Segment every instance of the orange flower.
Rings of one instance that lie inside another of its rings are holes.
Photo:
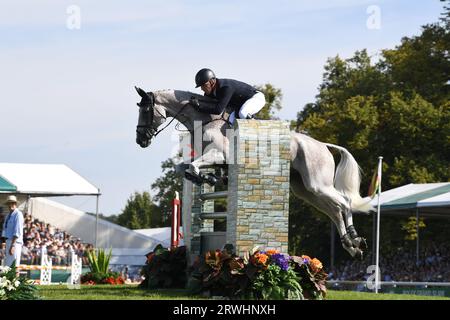
[[[279,251],[274,249],[270,249],[266,251],[267,255],[272,256],[270,255],[277,254],[279,253]]]
[[[262,264],[265,264],[267,262],[268,256],[265,254],[260,253],[256,253],[255,256],[256,259],[257,257],[258,262]]]
[[[311,268],[313,271],[313,272],[317,272],[321,270],[323,267],[322,263],[317,258],[313,258],[315,259],[310,260],[310,264]]]

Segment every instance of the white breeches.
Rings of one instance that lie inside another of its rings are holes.
[[[265,103],[266,103],[264,94],[260,92],[257,92],[254,96],[246,101],[241,107],[239,113],[239,118],[242,119],[246,119],[248,115],[253,115],[257,113],[264,107]],[[229,122],[233,123],[235,119],[235,112],[230,113]]]

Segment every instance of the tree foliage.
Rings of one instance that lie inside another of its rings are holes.
[[[384,190],[410,183],[421,183],[450,181],[450,104],[449,100],[450,56],[449,0],[445,11],[439,22],[423,26],[421,35],[402,38],[400,44],[392,49],[382,50],[378,60],[374,60],[365,50],[356,51],[352,57],[345,59],[338,56],[328,59],[324,68],[323,80],[315,101],[307,104],[298,114],[291,127],[298,131],[305,131],[318,140],[334,143],[346,147],[354,155],[364,172],[361,194],[366,195],[372,172],[376,167],[378,155],[384,156],[382,186]],[[327,254],[329,238],[323,216],[318,215],[316,210],[306,205],[297,205],[291,202],[290,213],[290,250],[314,250],[314,255]],[[411,232],[414,220],[406,218],[395,222],[389,219],[389,226],[383,226],[383,232],[392,242],[385,245],[401,245],[401,241],[415,239]],[[370,239],[372,221],[366,217],[355,217],[355,224],[361,233]],[[426,233],[435,234],[436,225],[430,222],[426,222]],[[315,234],[315,242],[310,241],[311,233]]]
[[[152,202],[151,197],[149,192],[136,192],[130,196],[121,214],[117,218],[117,223],[122,226],[126,227],[130,229],[139,229],[157,227],[161,227],[160,209]]]
[[[450,47],[449,30],[442,22],[423,27],[422,35],[409,38],[403,38],[401,44],[394,49],[382,51],[381,59],[374,63],[365,50],[357,51],[352,58],[344,60],[338,56],[327,61],[324,76],[316,102],[308,104],[298,115],[296,126],[297,130],[305,130],[315,138],[348,147],[366,173],[362,186],[369,185],[370,174],[375,167],[378,154],[384,157],[384,171],[383,188],[390,188],[409,183],[420,183],[450,180],[450,122],[449,83],[450,68],[449,51]]]
[[[172,212],[172,201],[175,196],[175,191],[179,192],[180,200],[182,196],[183,182],[183,176],[175,172],[175,167],[178,162],[178,160],[181,155],[178,155],[178,157],[168,159],[162,162],[161,167],[163,171],[163,175],[156,180],[151,186],[152,190],[157,191],[153,198],[156,203],[157,201],[161,214],[161,226],[170,226],[171,221],[170,219]]]
[[[271,119],[277,119],[275,116],[275,112],[281,110],[282,106],[282,94],[281,89],[275,88],[272,84],[268,83],[267,84],[256,86],[255,87],[265,95],[266,105],[254,116],[258,119],[262,119],[266,120]]]

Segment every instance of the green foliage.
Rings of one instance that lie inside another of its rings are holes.
[[[299,283],[300,279],[293,269],[288,269],[287,271],[283,271],[279,266],[270,264],[264,272],[259,273],[252,283],[251,291],[252,291],[254,298],[265,300],[299,300],[303,299],[302,289]]]
[[[418,235],[417,232],[417,223],[420,230],[420,228],[425,228],[426,226],[424,220],[424,218],[419,218],[418,224],[417,222],[417,218],[415,217],[409,217],[407,222],[403,224],[402,229],[406,232],[405,239],[406,240],[413,241],[411,240],[416,240]]]
[[[322,299],[326,293],[326,279],[327,275],[323,270],[321,262],[316,259],[305,258],[281,254],[274,250],[260,251],[256,248],[243,258],[236,255],[226,250],[219,250],[207,252],[204,259],[199,258],[192,267],[191,276],[188,283],[188,289],[195,294],[203,293],[212,296],[223,296],[233,299],[279,300],[302,299],[306,297],[310,299]]]
[[[321,262],[317,259],[312,259],[307,256],[293,256],[292,259],[293,269],[299,278],[299,282],[303,290],[304,297],[307,299],[312,299],[319,300],[324,299],[327,293],[326,282],[327,276],[321,265]]]
[[[182,195],[182,190],[183,176],[175,172],[175,166],[181,155],[177,155],[179,156],[173,159],[171,158],[164,161],[161,166],[163,173],[163,175],[156,180],[151,186],[152,190],[155,190],[154,201],[158,203],[159,219],[156,223],[152,223],[152,227],[157,227],[170,226],[170,219],[172,212],[172,201],[176,191],[178,191],[181,199]]]
[[[183,246],[172,249],[163,248],[160,244],[155,247],[153,252],[147,254],[147,261],[145,266],[143,267],[142,272],[145,278],[140,285],[141,288],[151,289],[160,288],[184,288],[186,284],[186,269],[187,265],[186,254],[186,247]]]
[[[160,210],[152,201],[149,192],[145,192],[141,193],[136,192],[130,196],[124,209],[121,214],[117,218],[117,223],[122,226],[126,227],[130,229],[139,229],[157,227],[161,226]]]
[[[440,21],[423,27],[420,35],[402,38],[400,44],[394,48],[383,50],[375,62],[364,50],[357,51],[348,60],[337,56],[328,60],[324,68],[323,80],[319,87],[319,93],[314,102],[308,103],[297,115],[297,120],[291,123],[291,127],[297,131],[305,131],[313,137],[320,140],[341,145],[349,149],[363,170],[361,193],[365,195],[379,155],[383,156],[383,168],[382,191],[410,183],[424,183],[444,181],[450,181],[450,86],[448,81],[450,77],[450,18],[449,1],[446,2],[444,13]],[[289,246],[291,254],[301,249],[327,257],[329,248],[329,232],[322,232],[329,229],[326,217],[310,206],[300,203],[296,200],[290,202],[290,213]],[[391,221],[383,230],[387,240],[386,246],[405,245],[401,227],[406,225],[404,221]],[[355,222],[360,234],[365,234],[369,241],[372,228],[370,219],[355,216]],[[437,231],[437,225],[428,223],[423,232],[430,228]],[[428,232],[436,238],[436,232]],[[335,252],[339,256],[342,250]]]
[[[204,259],[197,258],[190,270],[190,276],[187,287],[192,294],[207,293],[211,296],[226,296],[237,300],[245,290],[248,285],[248,279],[245,275],[244,270],[244,260],[231,252],[218,250],[206,252]]]
[[[108,273],[109,269],[109,264],[111,257],[112,253],[112,249],[111,248],[107,254],[104,249],[100,248],[95,250],[90,250],[87,252],[87,256],[90,270],[94,273],[104,274]]]
[[[113,272],[107,271],[109,272],[89,272],[85,274],[82,275],[81,279],[81,283],[84,284],[90,284],[88,285],[99,284],[120,285],[124,284],[124,280],[118,272]]]
[[[30,280],[23,276],[17,276],[15,261],[11,267],[6,267],[0,266],[0,300],[35,300],[39,299],[39,297],[36,286],[34,285],[32,280]]]
[[[260,86],[254,86],[265,95],[266,102],[265,106],[254,116],[258,119],[277,119],[274,114],[277,111],[281,110],[282,106],[281,104],[282,98],[282,94],[281,89],[275,88],[272,84],[268,83]]]

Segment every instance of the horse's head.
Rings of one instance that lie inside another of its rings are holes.
[[[160,106],[155,104],[155,97],[152,92],[146,93],[142,88],[135,87],[136,90],[141,97],[141,101],[137,104],[139,107],[139,115],[137,127],[136,132],[136,143],[140,145],[143,149],[149,146],[153,137],[159,133],[158,128],[161,124],[165,122],[166,118],[166,113],[164,109]]]

